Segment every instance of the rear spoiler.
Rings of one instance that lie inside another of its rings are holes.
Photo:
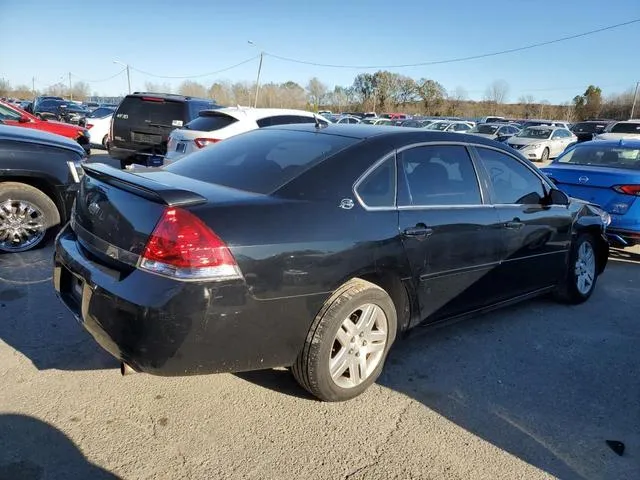
[[[112,167],[104,164],[95,163],[93,164],[86,164],[82,167],[87,175],[98,180],[154,202],[164,204],[170,206],[191,206],[206,203],[207,199],[199,194],[186,190],[178,189],[162,183],[153,180],[147,177]]]

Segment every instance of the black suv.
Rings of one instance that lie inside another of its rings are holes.
[[[85,160],[85,152],[77,142],[59,135],[15,126],[0,125],[0,252],[21,252],[34,248],[43,243],[51,232],[69,220],[71,207],[83,172],[82,165]]]
[[[571,128],[571,130],[578,139],[578,143],[586,141],[590,141],[594,139],[596,135],[603,133],[608,125],[613,121],[609,120],[591,120],[576,123]]]
[[[222,108],[212,100],[171,94],[136,92],[125,97],[119,106],[113,118],[109,142],[109,154],[120,161],[122,169],[133,163],[149,166],[161,166],[166,153],[168,137],[171,131],[181,127],[197,117],[200,111]]]

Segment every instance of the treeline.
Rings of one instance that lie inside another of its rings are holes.
[[[469,100],[467,91],[460,86],[449,91],[436,80],[424,78],[416,79],[396,73],[382,70],[377,72],[358,74],[351,85],[330,87],[315,76],[304,86],[292,81],[281,83],[265,83],[260,86],[257,105],[261,107],[284,108],[297,108],[311,110],[327,109],[337,112],[347,111],[362,112],[368,111],[383,112],[397,111],[412,114],[444,116],[477,117],[487,115],[499,115],[512,118],[545,118],[572,121],[594,118],[629,119],[633,98],[633,90],[604,97],[600,88],[592,85],[583,93],[563,104],[554,104],[530,95],[521,96],[515,101],[510,102],[510,86],[503,80],[497,80],[488,85],[481,101]],[[174,89],[171,84],[146,82],[145,91],[172,93],[212,98],[222,105],[234,105],[253,106],[255,101],[255,83],[243,82],[217,81],[208,86],[198,82],[187,80]],[[90,96],[90,88],[87,83],[77,82],[70,89],[61,82],[34,94],[48,94],[68,97],[71,93],[74,99],[83,100]],[[34,93],[28,86],[22,85],[12,88],[5,79],[0,84],[0,97],[32,98]]]

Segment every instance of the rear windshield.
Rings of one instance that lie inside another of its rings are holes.
[[[617,123],[611,128],[610,133],[621,133],[640,134],[640,123]]]
[[[578,123],[574,125],[571,129],[574,133],[601,133],[607,125],[603,123],[601,124],[597,123],[585,122],[583,123]]]
[[[145,125],[174,128],[184,126],[186,110],[184,102],[169,101],[161,99],[157,100],[147,100],[143,97],[126,97],[122,102],[116,114],[116,118],[118,122],[126,122],[137,125]]]
[[[271,194],[306,170],[339,151],[358,142],[359,139],[309,132],[264,129],[256,130],[230,138],[193,153],[163,169],[187,177],[207,182],[261,194]]]
[[[490,135],[495,134],[499,127],[492,125],[480,124],[470,130],[471,133],[492,134]]]
[[[113,108],[100,107],[95,110],[87,115],[87,118],[102,118],[107,116],[113,114],[114,110]]]
[[[515,136],[517,137],[523,138],[540,139],[548,139],[553,131],[551,128],[547,129],[543,128],[525,128]]]
[[[564,163],[584,165],[591,165],[608,167],[625,168],[640,170],[640,149],[630,148],[623,148],[603,146],[594,143],[592,144],[578,144],[574,149],[570,150],[564,155],[558,158],[558,163]]]
[[[238,121],[237,119],[231,116],[223,114],[201,114],[201,115],[185,125],[184,128],[188,130],[205,131],[215,131],[226,127]]]

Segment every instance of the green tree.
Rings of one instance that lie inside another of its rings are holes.
[[[421,78],[416,84],[416,92],[422,103],[425,115],[434,115],[440,107],[441,107],[446,95],[446,90],[441,84],[431,79]]]

